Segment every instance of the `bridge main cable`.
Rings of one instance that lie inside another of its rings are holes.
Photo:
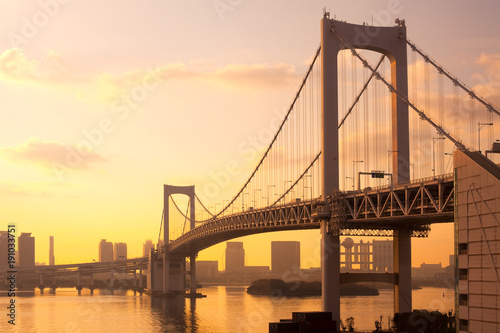
[[[279,135],[295,105],[299,97],[301,92],[304,87],[309,76],[313,69],[315,63],[319,55],[321,50],[321,45],[317,50],[310,66],[299,88],[293,101],[290,106],[288,111],[278,129],[272,140],[261,159],[246,182],[232,200],[218,213],[212,216],[210,220],[216,218],[230,207],[236,200],[244,190],[250,182],[264,161],[277,139]]]
[[[467,92],[471,98],[478,100],[482,104],[491,112],[493,112],[500,116],[500,112],[489,103],[485,101],[473,91],[467,87],[464,83],[461,82],[448,71],[446,70],[435,61],[426,54],[412,42],[406,38],[406,42],[411,48],[411,49],[419,54],[423,57],[425,61],[430,63],[437,69],[439,73],[444,75],[448,78],[457,86],[461,88]]]

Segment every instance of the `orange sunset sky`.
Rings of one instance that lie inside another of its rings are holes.
[[[493,92],[487,97],[496,105],[500,105],[500,22],[498,18],[500,3],[489,1],[442,0],[438,1],[385,0],[343,1],[160,1],[98,0],[76,1],[60,0],[22,1],[0,0],[0,224],[0,230],[6,230],[9,224],[17,225],[17,232],[31,232],[36,238],[36,261],[48,263],[49,235],[55,236],[56,264],[97,261],[99,241],[127,242],[129,257],[141,256],[144,240],[158,240],[163,201],[163,184],[194,185],[200,190],[211,178],[211,173],[225,169],[228,161],[236,160],[242,169],[206,206],[219,204],[235,195],[259,159],[249,161],[236,148],[264,128],[291,103],[311,59],[320,42],[320,20],[325,6],[337,19],[355,23],[372,22],[376,25],[393,25],[396,18],[405,19],[409,37],[474,89]],[[239,239],[244,241],[248,265],[270,265],[270,241],[275,240],[301,240],[302,267],[319,266],[319,230],[262,234]],[[413,240],[413,267],[423,262],[448,264],[448,256],[453,253],[453,224],[432,225],[430,238]],[[223,260],[224,243],[200,252],[199,260]],[[177,218],[170,227],[174,236],[182,228],[183,220]],[[85,156],[74,154],[76,150],[85,151]]]

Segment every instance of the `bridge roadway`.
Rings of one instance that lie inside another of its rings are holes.
[[[148,257],[140,257],[131,259],[121,260],[110,262],[103,262],[81,263],[74,264],[54,265],[30,266],[31,267],[21,266],[15,268],[16,273],[16,277],[23,278],[38,278],[42,275],[45,277],[61,276],[68,275],[75,275],[79,274],[83,276],[98,273],[108,273],[113,270],[116,272],[132,272],[141,268],[143,271],[147,271],[148,261]],[[2,277],[9,272],[2,272]]]
[[[385,186],[359,191],[338,192],[330,196],[327,205],[318,199],[302,201],[298,199],[294,202],[258,209],[253,209],[209,220],[169,243],[169,253],[188,256],[218,243],[243,236],[267,232],[290,230],[319,229],[321,219],[327,219],[336,224],[341,235],[350,235],[391,236],[396,229],[405,228],[412,230],[412,236],[426,237],[430,223],[454,222],[454,190],[453,173],[435,177],[417,180],[392,186]]]

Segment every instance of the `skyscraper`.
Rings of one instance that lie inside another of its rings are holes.
[[[244,267],[245,263],[244,258],[245,258],[245,254],[243,246],[243,242],[226,242],[226,248],[225,252],[226,256],[226,271],[233,271],[240,270]]]
[[[127,258],[127,244],[125,243],[115,243],[114,246],[114,260],[126,260]]]
[[[99,262],[109,262],[113,261],[113,245],[111,242],[107,242],[106,239],[102,239],[100,243],[99,244]]]
[[[6,231],[0,231],[0,268],[7,267],[8,263],[8,232]]]
[[[55,265],[54,247],[54,236],[50,236],[49,239],[49,265]]]
[[[294,272],[300,269],[300,242],[296,241],[272,241],[271,244],[271,269],[273,273],[283,273],[287,271]]]
[[[18,238],[18,260],[19,266],[35,266],[35,238],[31,237],[31,233],[22,233]]]
[[[149,257],[151,249],[154,249],[154,245],[152,241],[153,240],[146,240],[146,241],[143,245],[143,256],[145,257]]]

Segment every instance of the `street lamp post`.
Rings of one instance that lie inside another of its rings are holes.
[[[242,193],[242,212],[244,212],[244,195],[247,194],[248,196],[248,193]]]
[[[269,201],[270,197],[269,194],[269,190],[272,186],[274,189],[275,185],[274,184],[272,185],[268,185],[267,188],[267,206],[269,207],[270,202]]]
[[[439,136],[437,137],[433,137],[433,153],[432,151],[433,159],[433,169],[432,167],[433,174],[433,178],[435,178],[435,143],[439,140],[444,140],[445,138],[446,137]]]
[[[353,178],[352,176],[353,182],[353,192],[355,189],[355,168],[356,164],[361,163],[363,163],[363,161],[361,160],[357,161],[353,161]]]
[[[485,126],[491,126],[494,124],[492,123],[486,123],[478,122],[478,149],[481,154],[481,147],[480,140],[481,138],[480,133],[481,129]]]
[[[347,176],[344,178],[349,179],[351,179],[353,183],[352,188],[353,186],[353,191],[354,189],[354,178],[352,177]]]
[[[255,189],[254,192],[254,197],[253,199],[254,207],[253,206],[254,210],[257,206],[257,202],[258,203],[256,200],[256,192],[261,191],[261,189]]]
[[[230,202],[228,201],[230,200],[224,199],[222,204],[223,210],[224,208],[223,213],[223,218],[225,213],[225,208],[228,208],[226,207],[225,206],[224,202],[226,201]]]

